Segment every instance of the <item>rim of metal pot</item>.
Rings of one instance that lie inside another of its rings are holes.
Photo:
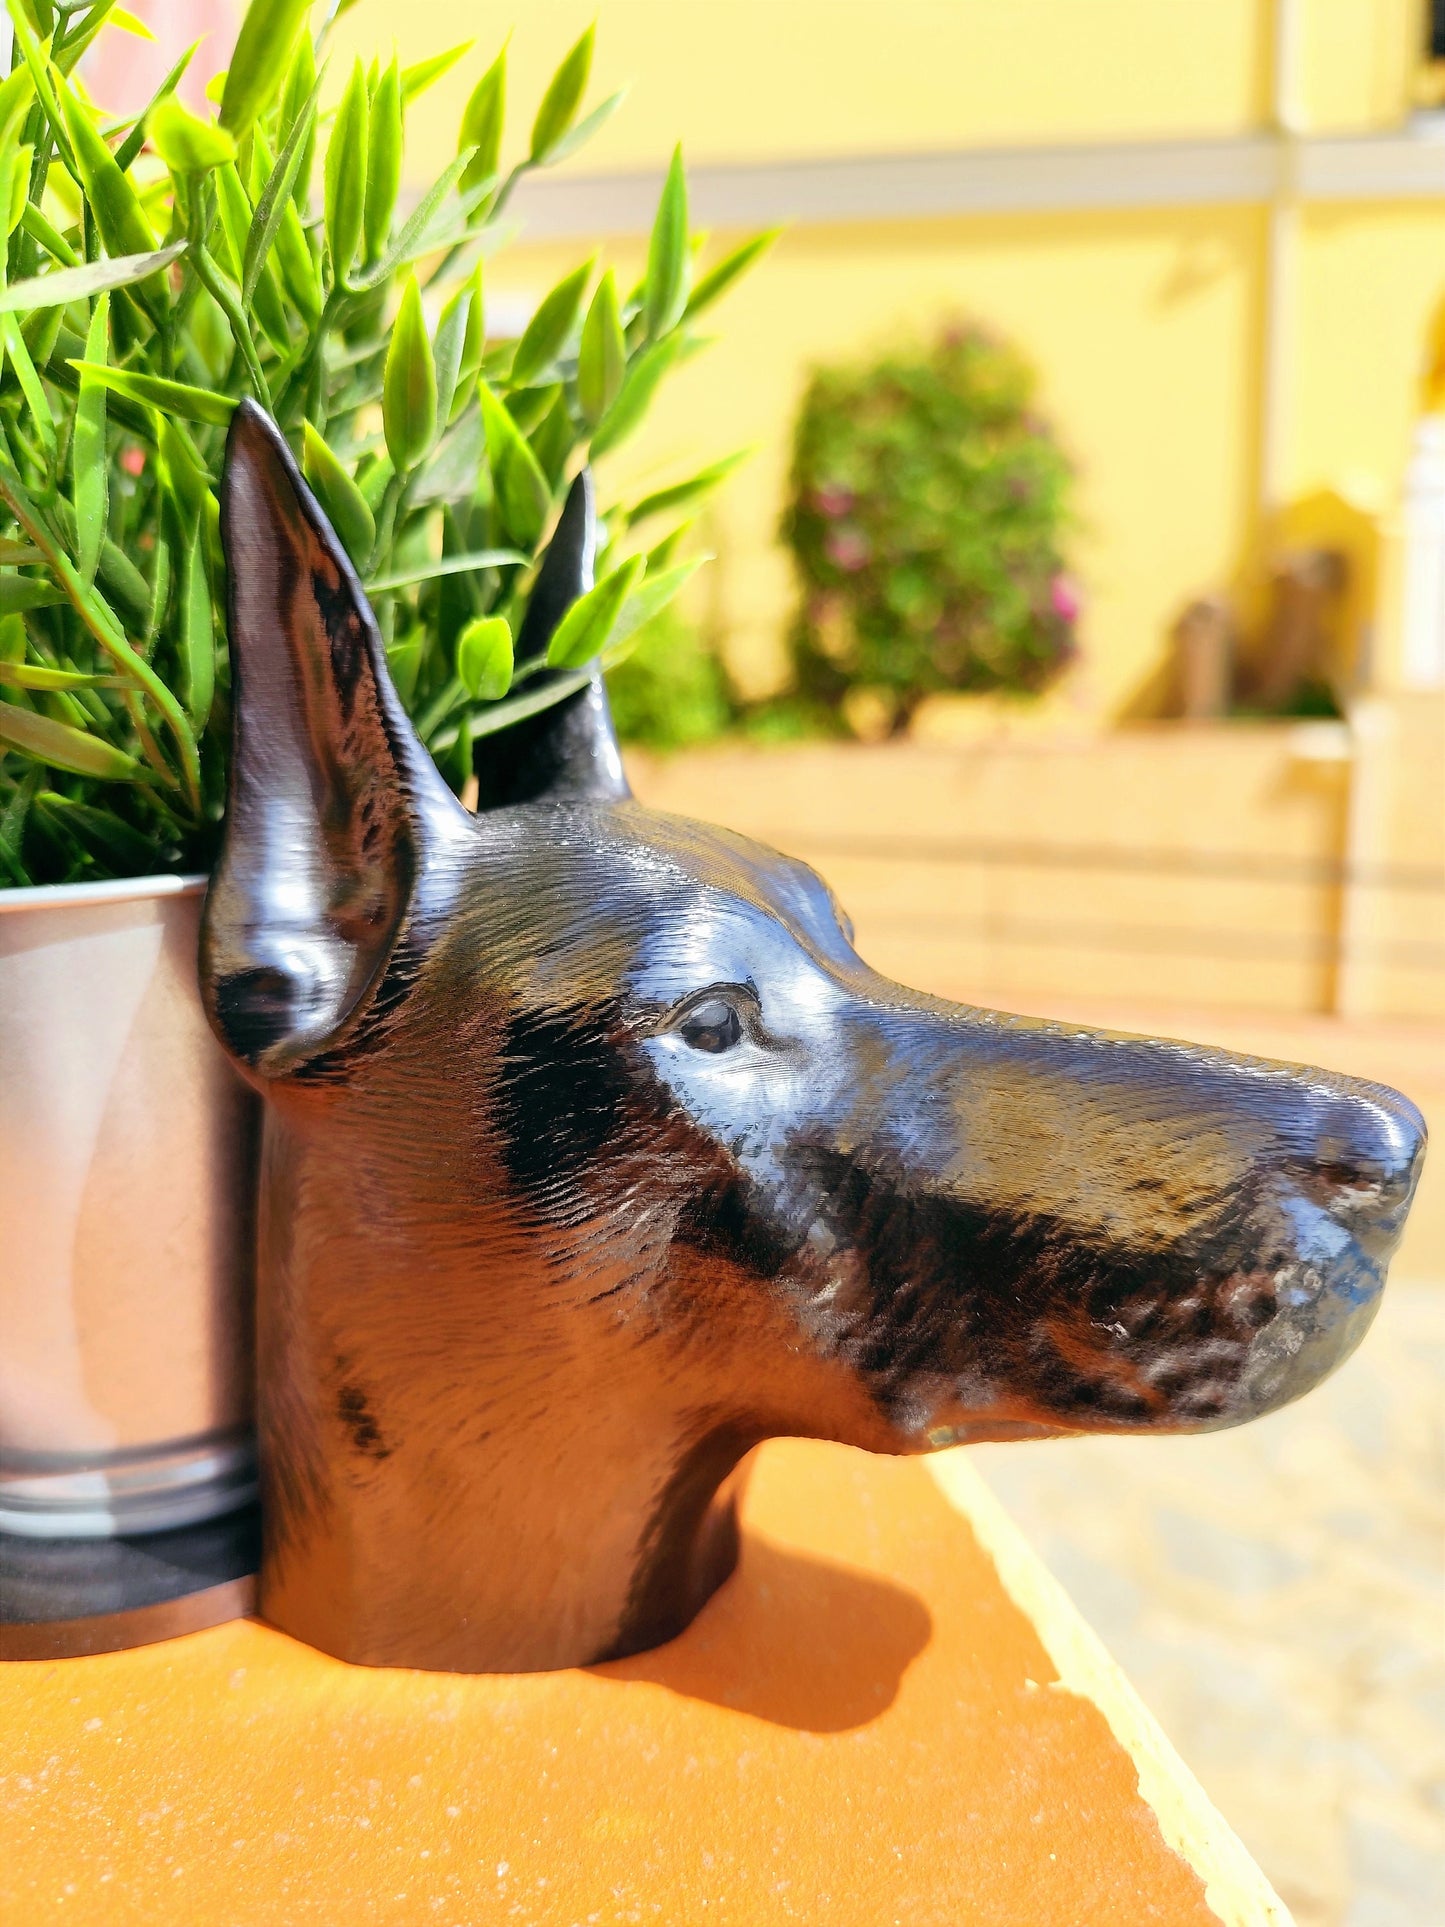
[[[135,900],[144,898],[197,895],[205,890],[208,880],[205,874],[157,874],[151,876],[84,883],[0,889],[0,913],[40,908],[82,907]]]

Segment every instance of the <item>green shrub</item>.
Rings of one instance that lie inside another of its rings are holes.
[[[674,750],[712,741],[728,732],[737,720],[740,710],[723,664],[701,633],[671,608],[653,619],[642,631],[632,652],[607,678],[611,707],[620,738],[654,749]]]
[[[901,350],[861,365],[816,370],[805,393],[795,435],[789,502],[781,531],[795,558],[803,594],[792,643],[796,688],[783,704],[845,719],[861,691],[900,732],[925,694],[944,690],[1033,692],[1042,689],[1071,658],[1078,599],[1062,556],[1070,478],[1068,462],[1031,407],[1034,380],[1018,354],[973,327],[954,326],[927,348]]]
[[[672,564],[669,536],[646,564],[631,553],[636,522],[685,509],[723,476],[727,463],[605,515],[602,573],[627,561],[631,590],[608,622],[605,601],[558,639],[554,682],[513,687],[512,633],[553,508],[579,461],[611,451],[638,426],[662,378],[699,344],[693,324],[767,243],[758,236],[696,277],[680,152],[666,177],[642,282],[624,296],[591,259],[561,279],[516,342],[487,336],[482,265],[518,179],[571,154],[617,106],[617,96],[582,114],[594,39],[590,28],[564,58],[539,105],[520,158],[503,168],[506,49],[477,81],[462,118],[456,160],[409,211],[398,205],[407,111],[465,48],[410,66],[355,63],[333,114],[318,108],[326,27],[313,39],[308,0],[252,0],[214,118],[196,117],[174,97],[184,58],[134,123],[114,125],[82,93],[75,66],[111,14],[113,0],[17,0],[15,68],[0,84],[0,351],[0,885],[57,882],[208,866],[224,804],[229,717],[216,487],[233,404],[249,392],[275,415],[368,587],[402,698],[449,781],[463,787],[476,737],[581,684],[593,657],[616,661],[696,566]]]

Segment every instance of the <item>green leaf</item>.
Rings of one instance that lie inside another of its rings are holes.
[[[68,267],[84,266],[82,259],[57,231],[33,202],[27,202],[22,214],[21,226],[55,259]]]
[[[116,163],[123,172],[127,171],[145,144],[148,117],[159,103],[173,94],[202,42],[196,40],[181,54],[161,82],[145,108],[115,152]]]
[[[230,132],[193,114],[175,95],[170,95],[151,108],[148,119],[149,138],[172,174],[201,175],[224,163],[236,159],[236,143]]]
[[[351,561],[359,569],[364,567],[375,542],[375,521],[371,509],[361,491],[343,464],[309,421],[304,424],[303,471]]]
[[[379,510],[395,472],[394,467],[388,454],[383,450],[372,452],[359,464],[355,479],[373,513]]]
[[[523,388],[512,387],[507,395],[505,405],[519,431],[530,440],[535,430],[549,412],[562,392],[562,384],[554,382],[542,386]]]
[[[154,44],[157,38],[149,26],[126,8],[119,6],[114,6],[108,16],[109,23],[121,30]]]
[[[582,331],[577,374],[578,403],[589,426],[595,427],[615,399],[622,385],[626,366],[626,345],[621,322],[614,270],[607,269],[593,297]]]
[[[416,635],[401,642],[386,645],[387,664],[395,688],[404,705],[410,706],[415,692],[425,640],[424,636]]]
[[[388,238],[401,180],[403,156],[403,121],[401,79],[397,61],[394,57],[380,78],[371,102],[368,129],[367,171],[363,228],[367,260],[378,258]]]
[[[456,654],[457,675],[470,695],[477,700],[496,701],[505,696],[511,685],[514,663],[513,639],[510,626],[504,617],[496,615],[476,618],[465,626],[458,639]]]
[[[690,505],[715,488],[746,459],[752,451],[744,448],[701,470],[689,479],[653,493],[639,501],[628,514],[627,523],[631,527],[656,514],[664,513]]]
[[[441,245],[449,244],[453,237],[438,235],[436,231],[437,216],[446,198],[467,169],[468,157],[464,154],[453,161],[422,198],[382,259],[368,270],[356,276],[353,285],[357,291],[365,291],[380,285],[400,266]]]
[[[686,318],[690,320],[711,305],[774,244],[782,230],[775,228],[754,236],[727,255],[697,283],[685,310]]]
[[[364,70],[358,56],[337,113],[327,148],[324,172],[325,230],[331,257],[333,279],[339,286],[345,286],[362,237],[367,181],[369,104]]]
[[[383,424],[388,451],[399,475],[414,469],[430,449],[435,438],[437,422],[437,378],[432,348],[427,333],[419,287],[414,273],[408,273],[386,357],[383,384]]]
[[[505,114],[507,46],[505,42],[497,57],[475,86],[463,112],[458,139],[459,154],[469,148],[476,149],[461,180],[464,190],[494,178],[498,170]]]
[[[187,246],[186,240],[179,240],[164,248],[140,254],[106,259],[21,280],[0,290],[0,312],[29,312],[52,306],[60,306],[145,279],[179,257]]]
[[[670,332],[685,310],[689,286],[691,259],[688,243],[688,200],[681,145],[674,151],[659,202],[650,238],[643,301],[647,339],[655,341]]]
[[[483,265],[479,260],[472,279],[473,299],[468,310],[457,380],[457,389],[462,401],[470,399],[471,390],[480,373],[485,353],[485,311]],[[454,403],[453,418],[461,411],[459,405]]]
[[[0,616],[30,609],[57,605],[68,600],[63,590],[40,578],[0,575]]]
[[[275,257],[284,287],[309,327],[315,330],[323,311],[323,300],[316,262],[313,257],[294,200],[289,200],[285,206],[275,244]]]
[[[196,457],[185,433],[172,419],[162,417],[158,438],[161,476],[177,507],[179,515],[179,535],[183,552],[193,528],[199,525],[208,512],[209,478]]]
[[[53,416],[17,318],[12,314],[2,314],[0,318],[0,335],[8,352],[18,381],[28,407],[33,426],[47,452],[53,455],[57,446]]]
[[[132,781],[141,773],[141,767],[134,758],[91,734],[28,710],[0,701],[0,741],[45,765],[106,781]]]
[[[132,649],[113,610],[94,588],[86,588],[69,557],[60,547],[13,472],[0,462],[0,494],[30,539],[42,550],[51,572],[65,589],[74,609],[99,646],[150,698],[174,740],[181,767],[179,782],[191,810],[199,810],[201,802],[201,778],[198,748],[185,715],[170,689],[146,660]],[[156,771],[169,786],[176,787],[176,776],[159,762]]]
[[[197,735],[203,730],[213,704],[215,657],[212,609],[205,564],[203,531],[197,528],[183,561],[181,588],[181,653],[186,709]]]
[[[281,152],[270,171],[256,205],[246,239],[241,267],[242,300],[250,301],[266,259],[283,223],[288,207],[295,211],[290,197],[314,124],[321,82],[317,81],[296,116]]]
[[[633,643],[643,627],[672,602],[685,585],[709,557],[695,557],[655,575],[649,572],[640,587],[626,599],[606,645],[603,658],[606,666],[613,667],[631,653]]]
[[[106,390],[104,385],[83,374],[80,381],[72,435],[72,491],[77,523],[77,564],[86,587],[94,584],[106,532],[108,509],[108,471],[106,441]],[[109,295],[103,293],[96,301],[89,323],[85,347],[87,363],[104,366],[108,352]]]
[[[0,160],[0,168],[8,168],[8,184],[0,188],[0,217],[3,221],[3,234],[7,240],[19,224],[27,205],[31,166],[34,158],[33,145],[19,144]],[[6,174],[0,170],[0,183],[6,182]]]
[[[294,41],[309,9],[309,0],[249,0],[227,73],[221,102],[220,125],[240,140],[275,97],[287,70]]]
[[[539,305],[515,349],[510,380],[514,387],[530,387],[563,350],[574,327],[584,293],[595,263],[595,255],[569,274],[551,290]]]
[[[499,703],[473,712],[468,719],[473,739],[500,732],[516,723],[553,707],[589,684],[593,671],[589,669],[565,672],[546,682],[511,695]],[[458,731],[455,725],[436,731],[429,741],[434,754],[441,754],[457,740]]]
[[[508,411],[484,381],[479,383],[478,391],[487,445],[487,455],[503,525],[515,541],[529,551],[535,546],[551,504],[551,490],[533,452]]]
[[[78,182],[83,180],[67,133],[64,116],[51,84],[53,73],[49,63],[48,44],[41,41],[22,14],[11,10],[12,31],[19,44],[45,119],[49,125],[62,163]]]
[[[62,112],[84,190],[107,251],[112,257],[156,253],[156,242],[135,191],[89,117],[67,86],[60,95]]]
[[[470,398],[470,389],[479,368],[483,345],[483,311],[482,269],[479,262],[474,274],[456,289],[442,311],[434,341],[438,396],[438,422],[444,428],[457,416]]]
[[[8,144],[29,109],[34,92],[34,83],[28,68],[22,61],[14,64],[9,74],[0,83],[0,145]]]
[[[646,568],[645,557],[633,555],[570,606],[554,632],[547,650],[548,667],[566,669],[579,668],[601,654],[616,627],[624,605]]]
[[[105,688],[112,689],[124,687],[123,679],[110,675],[66,671],[42,665],[15,663],[0,659],[0,684],[38,692],[65,691],[86,688]]]
[[[469,52],[475,42],[467,41],[401,69],[401,90],[404,105],[408,105]]]
[[[247,237],[254,219],[251,203],[235,163],[224,163],[215,173],[215,185],[220,226],[216,237],[217,253],[239,291],[242,281],[242,267]]]
[[[113,865],[122,866],[120,874],[144,874],[147,867],[154,869],[157,855],[155,839],[135,829],[113,813],[75,800],[52,790],[39,790],[34,799],[38,810],[63,818],[65,828],[79,833],[101,847]]]
[[[70,364],[83,376],[91,376],[113,392],[156,409],[166,416],[221,427],[229,426],[237,398],[140,372],[109,367],[84,360],[71,360]]]
[[[306,105],[318,92],[314,51],[311,34],[307,32],[298,36],[295,51],[283,91],[277,134],[285,147],[297,122],[302,117]],[[299,213],[304,215],[308,206],[313,167],[317,120],[314,105],[302,140],[299,161],[289,192]]]
[[[565,396],[559,387],[555,392],[552,404],[538,427],[530,433],[528,438],[539,465],[554,492],[560,485],[566,465],[576,443],[576,429]]]
[[[595,23],[590,25],[568,53],[552,78],[537,112],[532,131],[530,158],[535,165],[545,161],[572,126],[589,78],[595,37]]]
[[[624,86],[606,99],[579,122],[550,149],[545,158],[547,166],[555,166],[582,148],[615,113],[627,96],[628,88]]]
[[[450,575],[491,568],[500,568],[526,564],[531,558],[518,550],[498,548],[446,555],[436,560],[371,579],[365,586],[369,592],[379,593]]]
[[[660,382],[680,353],[683,337],[675,332],[647,349],[632,362],[619,393],[598,424],[590,443],[591,456],[599,457],[615,447],[639,425]]]
[[[169,603],[171,580],[169,545],[163,536],[158,535],[154,554],[153,573],[145,621],[145,637],[147,652],[154,641],[165,618]]]

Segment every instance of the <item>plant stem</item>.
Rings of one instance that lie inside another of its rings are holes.
[[[272,407],[270,392],[249,325],[236,293],[209,255],[201,235],[193,229],[187,256],[202,284],[222,308],[246,367],[249,380],[256,398],[269,413]]]

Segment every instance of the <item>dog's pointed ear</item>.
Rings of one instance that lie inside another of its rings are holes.
[[[585,687],[540,713],[478,740],[474,755],[479,810],[540,800],[610,800],[630,796],[600,668],[595,670]],[[518,637],[516,657],[519,667],[543,657],[552,636],[570,606],[593,586],[596,522],[592,476],[586,468],[576,477],[540,566]]]
[[[221,529],[228,573],[233,751],[222,850],[208,893],[202,933],[201,978],[208,1015],[223,1043],[245,1067],[264,1076],[280,1075],[339,1040],[380,979],[429,856],[475,830],[413,731],[389,678],[382,640],[355,572],[273,423],[254,403],[242,402],[232,418],[222,490]]]

